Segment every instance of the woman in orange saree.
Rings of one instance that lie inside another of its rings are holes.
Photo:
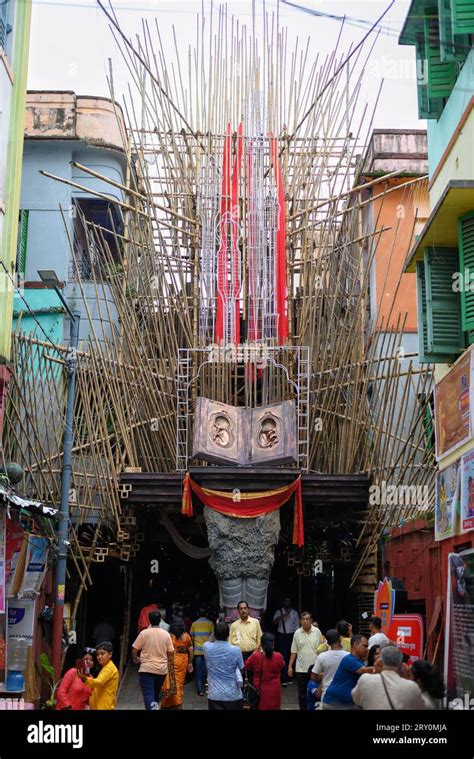
[[[187,672],[193,672],[193,667],[192,663],[193,655],[193,650],[192,641],[189,635],[185,630],[183,622],[171,623],[169,630],[175,650],[174,655],[174,667],[175,683],[171,683],[168,675],[166,679],[162,691],[161,710],[181,710],[182,706],[184,687]]]

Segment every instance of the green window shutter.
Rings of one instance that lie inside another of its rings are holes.
[[[433,407],[433,399],[431,395],[428,403],[426,404],[423,417],[423,423],[425,435],[426,445],[429,451],[432,451],[434,448],[434,429],[433,418],[434,414]]]
[[[453,275],[459,271],[459,256],[457,248],[425,248],[424,255],[426,286],[427,345],[430,353],[456,355],[464,350],[465,342],[461,322],[461,314],[459,293],[453,289]]]
[[[418,34],[416,38],[417,78],[418,102],[418,108],[419,118],[428,119],[438,119],[444,108],[444,99],[441,97],[430,97],[428,90],[428,65],[425,56],[425,49],[424,38],[422,34]]]
[[[451,5],[452,9],[453,29],[455,35],[464,34],[470,34],[474,33],[474,0],[452,0]]]
[[[440,48],[440,39],[438,17],[427,17],[425,19],[425,29],[424,33],[425,47],[425,56],[427,68],[428,84],[428,93],[429,97],[449,97],[458,76],[458,68],[457,63],[450,61],[442,62]]]
[[[428,350],[428,331],[426,307],[426,282],[424,261],[419,261],[416,263],[417,283],[417,299],[418,321],[419,360],[422,363],[443,363],[450,362],[453,357],[451,354],[447,355],[443,354],[434,354]]]
[[[474,330],[474,292],[470,291],[467,286],[474,287],[474,211],[459,218],[458,223],[458,234],[459,248],[460,270],[463,276],[463,280],[464,287],[461,288],[461,310],[462,328],[466,331]]]
[[[24,275],[26,270],[27,239],[28,231],[28,224],[29,210],[20,210],[18,237],[17,250],[17,265],[16,267],[17,273]]]
[[[443,111],[444,103],[441,98],[430,98],[428,94],[428,86],[418,83],[418,108],[419,118],[426,119],[438,119]]]
[[[454,36],[453,22],[453,18],[451,6],[451,0],[438,0],[439,26],[440,53],[441,61],[458,61],[462,62],[466,59],[471,47],[468,33]]]

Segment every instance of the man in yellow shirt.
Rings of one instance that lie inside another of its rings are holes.
[[[238,646],[241,650],[244,661],[257,649],[259,648],[262,634],[260,624],[258,620],[249,616],[249,608],[246,601],[240,601],[237,606],[240,619],[233,622],[230,628],[230,633],[229,644]]]
[[[90,687],[94,689],[90,699],[90,708],[94,710],[114,710],[116,706],[116,697],[119,680],[118,670],[112,660],[113,648],[111,642],[103,642],[98,645],[96,652],[97,659],[101,669],[97,677],[94,678],[80,674],[81,679]]]

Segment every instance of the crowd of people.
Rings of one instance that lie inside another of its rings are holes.
[[[157,603],[150,603],[141,610],[138,620],[137,636],[132,645],[132,661],[139,666],[138,678],[146,710],[181,710],[186,679],[193,671],[197,696],[207,698],[209,710],[218,711],[243,709],[280,710],[282,689],[296,681],[300,710],[421,710],[441,708],[444,686],[439,670],[426,660],[411,661],[381,630],[383,621],[375,615],[370,621],[370,635],[354,634],[350,622],[341,619],[323,635],[310,611],[299,613],[292,607],[290,598],[286,598],[273,617],[276,633],[262,632],[260,621],[252,616],[247,602],[243,600],[237,604],[238,618],[229,625],[221,616],[213,623],[214,615],[202,607],[194,620],[183,615],[183,607],[176,603],[168,620],[164,607]],[[57,709],[115,709],[119,674],[112,660],[112,643],[105,641],[83,651],[81,661],[65,674],[57,692]]]

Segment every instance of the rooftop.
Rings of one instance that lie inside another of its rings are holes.
[[[28,91],[26,100],[25,139],[71,139],[84,140],[90,144],[117,149],[122,151],[126,149],[126,132],[122,109],[109,98],[83,95],[77,95],[72,91]]]
[[[427,130],[388,129],[375,129],[372,133],[367,150],[362,159],[358,174],[363,175],[376,176],[400,170],[400,176],[421,176],[428,173],[428,159],[427,136]]]

